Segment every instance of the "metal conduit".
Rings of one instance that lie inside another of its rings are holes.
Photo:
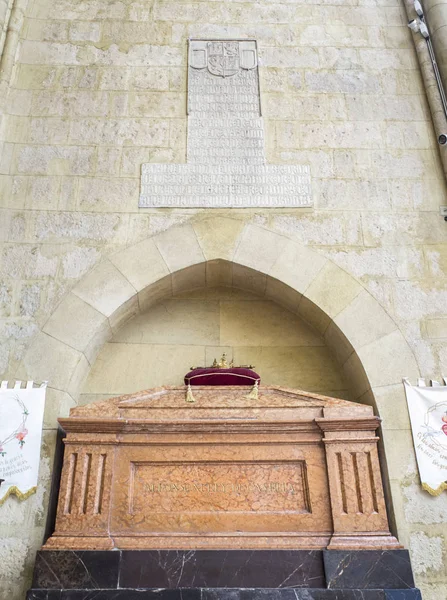
[[[434,52],[433,46],[430,38],[427,38],[426,41],[427,46],[430,56],[432,63],[437,84],[444,110],[444,113],[447,119],[447,101],[443,84],[440,74],[436,59]]]
[[[414,0],[404,0],[404,3],[414,43],[431,113],[434,127],[438,142],[438,147],[444,174],[447,183],[447,100],[441,75],[439,70],[429,32],[423,16],[423,10],[421,10],[422,14],[422,20],[416,12]],[[447,41],[447,26],[446,29],[446,39]]]

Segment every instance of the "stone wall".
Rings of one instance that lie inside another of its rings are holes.
[[[182,385],[184,375],[194,366],[209,366],[225,352],[229,363],[233,358],[236,365],[253,364],[258,373],[262,373],[262,383],[266,385],[279,385],[349,399],[349,392],[343,374],[323,339],[300,318],[265,298],[235,289],[215,287],[186,292],[163,301],[129,321],[102,348],[93,366],[79,400],[83,404],[139,390],[166,385]]]
[[[354,279],[382,307],[412,349],[421,376],[439,378],[447,363],[447,225],[439,215],[439,206],[447,204],[445,186],[412,41],[401,0],[322,0],[318,2],[239,2],[187,1],[29,0],[1,126],[0,189],[0,337],[0,373],[3,379],[28,376],[21,364],[28,347],[69,291],[106,257],[134,243],[188,221],[200,229],[206,210],[138,210],[139,177],[141,162],[185,162],[186,143],[186,53],[188,37],[257,38],[259,48],[261,97],[266,133],[266,154],[269,163],[311,165],[314,208],[287,210],[231,210],[240,232],[248,222],[310,247]],[[400,450],[387,454],[399,537],[412,551],[414,569],[426,600],[443,597],[447,592],[445,516],[447,497],[432,498],[419,490],[407,414],[395,408],[402,391],[397,384],[365,393],[364,401],[377,402],[385,419],[384,433]],[[39,494],[20,505],[12,497],[0,510],[3,539],[0,552],[2,594],[19,600],[28,584],[35,550],[41,543],[56,422],[77,400],[50,379]],[[329,269],[319,296],[326,295],[328,310],[339,306],[327,297],[339,297]],[[373,310],[366,300],[351,310],[350,319],[359,322]],[[225,218],[212,234],[226,245]],[[405,358],[400,365],[401,374],[414,376],[413,363]],[[44,359],[38,377],[48,377]],[[305,269],[306,265],[294,262],[290,268]],[[222,209],[212,215],[229,216]]]

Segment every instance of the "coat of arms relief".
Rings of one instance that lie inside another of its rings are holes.
[[[251,70],[257,67],[256,41],[199,41],[195,40],[190,46],[190,54],[189,61],[190,67],[198,70],[207,69],[210,74],[221,77],[230,77],[236,74],[241,70]]]

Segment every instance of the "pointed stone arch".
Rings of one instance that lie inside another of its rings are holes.
[[[17,375],[23,378],[49,379],[50,387],[69,394],[75,401],[83,380],[99,349],[126,320],[160,299],[178,292],[207,285],[228,285],[265,295],[299,315],[319,331],[333,350],[351,381],[355,399],[364,398],[373,390],[401,384],[402,376],[417,377],[419,372],[413,353],[394,321],[372,295],[350,274],[316,251],[272,230],[226,217],[211,217],[172,228],[117,252],[94,267],[63,299],[28,349]]]
[[[19,379],[49,379],[47,426],[54,428],[57,416],[64,416],[74,404],[100,348],[124,322],[163,298],[179,292],[208,285],[232,286],[264,295],[299,315],[318,330],[337,357],[354,392],[353,399],[373,405],[381,417],[393,424],[389,432],[384,427],[383,438],[386,455],[395,454],[402,440],[396,440],[396,430],[402,429],[409,436],[408,417],[402,383],[403,375],[414,379],[419,376],[419,370],[411,349],[394,321],[364,286],[348,273],[318,252],[268,228],[253,224],[246,224],[238,218],[214,216],[199,219],[170,229],[116,252],[93,268],[63,299],[31,344],[17,373]],[[390,481],[402,479],[397,467],[389,469]]]

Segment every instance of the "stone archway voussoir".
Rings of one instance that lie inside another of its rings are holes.
[[[356,352],[363,347],[395,331],[399,331],[397,325],[370,293],[364,289],[340,312],[334,317],[334,323],[347,339]]]
[[[108,318],[76,295],[70,292],[62,301],[47,321],[42,330],[54,338],[83,353],[91,365],[102,344],[111,337],[112,332]]]
[[[137,296],[137,291],[134,287],[112,262],[107,259],[100,263],[93,269],[73,288],[72,292],[76,295],[108,318],[115,314],[124,305]]]
[[[291,287],[293,290],[302,295],[324,266],[328,263],[328,259],[308,247],[299,244],[292,240],[288,240],[282,249],[269,273],[272,277]]]
[[[271,270],[290,240],[287,237],[249,223],[244,229],[238,246],[234,256],[234,262],[240,265],[248,267],[264,274],[269,275]]]
[[[63,417],[68,417],[71,408],[73,408],[78,405],[75,400],[66,392],[48,386],[47,388],[43,424],[44,429],[55,429],[58,425],[58,418]]]
[[[39,332],[34,338],[23,359],[16,374],[17,379],[41,381],[47,380],[52,388],[66,392],[76,401],[81,386],[90,367],[89,363],[83,353],[75,349],[43,332]]]
[[[204,256],[207,261],[223,260],[224,261],[232,261],[236,250],[239,244],[245,225],[241,219],[217,216],[196,221],[192,223],[195,232],[199,243],[202,249]]]
[[[364,346],[358,350],[357,354],[361,363],[367,374],[372,388],[380,386],[387,386],[395,384],[401,384],[403,376],[414,380],[420,376],[420,372],[414,356],[408,344],[400,331],[396,330]]]
[[[149,238],[142,241],[116,253],[111,256],[110,260],[131,284],[137,292],[141,292],[150,285],[155,283],[170,273],[167,265],[155,243],[154,238]]]
[[[178,227],[174,227],[156,235],[152,238],[163,259],[167,266],[170,273],[174,273],[181,270],[194,265],[205,262],[205,257],[192,225],[188,223]]]
[[[404,388],[401,381],[394,384],[382,386],[374,386],[371,391],[378,409],[379,414],[382,419],[382,429],[388,430],[406,430],[410,431],[411,427]]]
[[[332,262],[327,261],[305,291],[305,297],[315,305],[332,320],[351,303],[364,289],[363,287],[355,278]]]

